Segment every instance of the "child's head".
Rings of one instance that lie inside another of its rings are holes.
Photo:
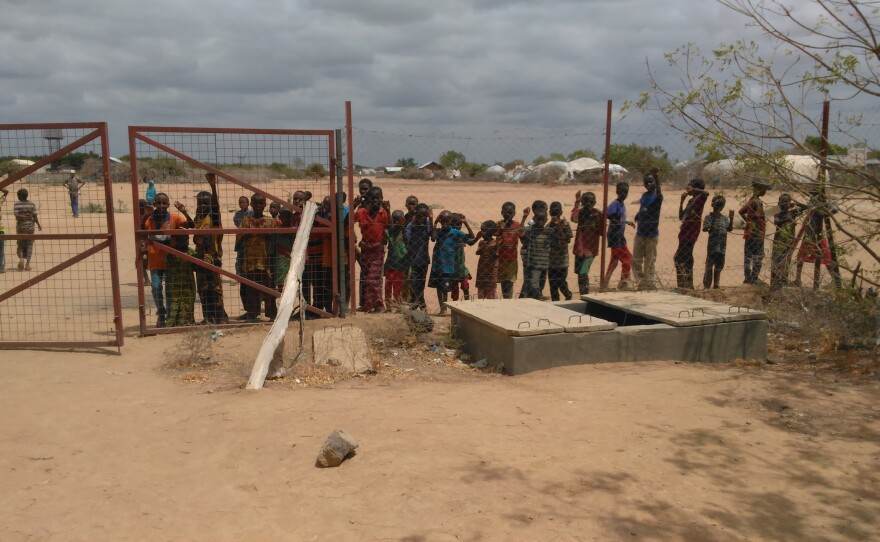
[[[689,181],[686,190],[688,192],[692,191],[690,189],[694,189],[705,190],[705,183],[702,179],[698,178],[694,178]]]
[[[713,197],[711,203],[713,211],[722,211],[726,204],[726,198],[722,195],[718,194]]]
[[[515,215],[516,211],[516,207],[514,203],[508,201],[503,204],[501,210],[501,214],[503,219],[507,221],[512,220]]]
[[[161,215],[166,214],[170,205],[170,200],[169,196],[165,193],[158,193],[154,199],[153,205],[154,207],[154,214]],[[21,197],[21,191],[19,191],[19,197]]]
[[[279,203],[274,201],[269,204],[269,214],[274,218],[276,218],[279,214],[281,207]]]
[[[629,188],[629,184],[626,182],[619,182],[616,186],[616,192],[618,199],[622,201],[625,200],[628,195]]]
[[[405,221],[403,211],[399,210],[392,211],[391,220],[392,224],[397,225],[403,225]]]
[[[542,211],[546,214],[548,210],[548,205],[545,201],[541,200],[536,200],[532,203],[531,208],[532,212],[537,214],[537,213]]]
[[[787,193],[784,193],[779,196],[778,204],[781,210],[786,211],[791,207],[792,203],[792,199],[791,195]]]
[[[592,209],[596,204],[596,195],[592,192],[585,192],[581,197],[581,205],[586,209]]]
[[[382,191],[377,187],[372,187],[366,192],[365,197],[368,206],[370,210],[374,211],[378,211],[381,207],[382,201]]]
[[[248,209],[250,203],[249,200],[247,196],[242,196],[238,199],[238,203],[240,210],[245,211]]]
[[[250,201],[250,205],[254,213],[257,217],[261,216],[266,206],[266,197],[258,193],[254,193],[251,197]]]
[[[415,207],[415,211],[417,216],[422,219],[427,218],[430,214],[430,207],[425,203],[418,203]]]
[[[279,210],[278,217],[282,226],[287,227],[292,226],[293,222],[293,213],[291,209],[287,208],[282,208]]]
[[[560,217],[562,214],[562,210],[563,210],[561,202],[555,201],[550,204],[549,209],[549,215],[552,217]]]
[[[371,180],[367,178],[364,178],[359,181],[358,186],[359,193],[362,197],[366,196],[367,192],[374,186]]]
[[[209,214],[212,210],[212,193],[204,191],[201,191],[196,194],[196,213],[202,215]]]
[[[448,210],[444,210],[439,213],[437,221],[441,224],[442,228],[448,230],[450,227],[452,213]]]
[[[326,196],[322,199],[321,208],[324,213],[330,213],[331,209],[331,200],[329,196]]]
[[[144,212],[147,205],[147,201],[144,199],[139,199],[138,202],[139,211],[142,216]]]
[[[295,206],[302,207],[306,200],[306,196],[304,191],[298,190],[292,194],[291,201]]]
[[[646,191],[650,193],[655,191],[656,187],[656,177],[649,173],[644,176],[643,183]]]
[[[546,225],[548,218],[546,211],[537,211],[534,216],[534,227],[542,228]]]
[[[27,190],[23,188],[21,188],[16,193],[19,200],[20,201],[26,201],[28,197],[29,194]]]
[[[303,191],[305,201],[309,201],[312,199],[313,195],[311,191],[305,190],[307,191]]]
[[[461,229],[463,223],[460,213],[452,213],[450,217],[450,227],[457,229]]]
[[[406,198],[405,202],[405,206],[408,212],[412,213],[415,209],[419,202],[418,198],[415,195],[411,195]]]
[[[766,194],[766,193],[769,188],[769,184],[763,181],[754,181],[752,184],[753,191],[756,196],[760,197]]]
[[[483,238],[488,240],[494,237],[497,233],[498,228],[496,222],[491,220],[487,220],[482,223],[480,228]]]

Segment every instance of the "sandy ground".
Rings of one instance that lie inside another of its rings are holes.
[[[286,378],[257,393],[240,390],[266,326],[229,331],[214,344],[211,367],[174,366],[187,336],[138,337],[132,214],[117,216],[126,344],[119,357],[114,350],[81,352],[7,351],[0,355],[4,383],[0,403],[0,540],[609,540],[866,540],[878,537],[879,388],[876,379],[853,382],[830,373],[798,374],[762,368],[665,363],[578,366],[511,378],[475,371],[427,349],[435,338],[412,342],[392,335],[396,325],[389,315],[359,315],[350,321],[370,331],[379,375],[336,382]],[[520,208],[537,197],[572,202],[573,188],[476,184],[463,196],[453,182],[382,181],[395,208],[411,192],[424,201],[463,212],[474,222],[495,217],[502,201],[512,199]],[[92,293],[83,291],[80,306],[55,321],[35,311],[29,333],[58,334],[72,318],[85,329],[94,317],[97,336],[107,336]],[[361,441],[357,455],[336,469],[316,469],[313,462],[322,441],[335,428],[346,429]],[[677,224],[670,219],[663,224],[662,265],[670,268]],[[46,217],[47,232],[86,227],[60,214]],[[193,186],[169,187],[173,197],[191,203]],[[674,217],[677,195],[668,192],[664,214]],[[15,272],[4,275],[4,288],[31,275]],[[732,235],[729,254],[741,254],[741,237]],[[288,359],[296,350],[294,327],[287,345]],[[724,284],[739,283],[739,273],[730,270]],[[96,262],[90,272],[106,274],[106,263]],[[9,331],[12,315],[5,311],[1,326]],[[329,323],[310,321],[306,333]],[[43,266],[38,248],[34,274]]]
[[[130,340],[123,357],[91,353],[26,352],[3,356],[0,365],[6,384],[0,398],[0,473],[0,540],[634,540],[869,540],[878,533],[878,386],[744,368],[664,362],[571,367],[512,378],[448,369],[441,381],[360,379],[317,388],[294,388],[274,382],[263,392],[248,392],[216,382],[187,383],[161,367],[180,336]],[[361,444],[357,454],[337,469],[317,469],[313,461],[324,438],[337,427],[354,434]],[[261,332],[234,332],[229,342],[253,347]],[[250,363],[244,350],[238,369]]]

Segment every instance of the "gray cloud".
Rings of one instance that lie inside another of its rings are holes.
[[[0,22],[0,81],[4,90],[0,108],[5,122],[43,122],[103,119],[111,124],[111,152],[126,153],[125,127],[130,124],[312,128],[342,127],[344,100],[352,99],[356,126],[414,134],[444,132],[493,134],[501,130],[589,130],[604,124],[605,101],[633,99],[646,88],[645,60],[662,66],[662,54],[690,40],[708,49],[719,42],[736,40],[745,30],[714,3],[682,0],[632,1],[501,1],[321,0],[196,2],[192,1],[110,2],[95,0],[22,2],[0,2],[4,16]]]

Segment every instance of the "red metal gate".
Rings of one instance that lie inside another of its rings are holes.
[[[112,192],[112,174],[106,123],[55,123],[49,124],[0,124],[0,200],[6,199],[0,206],[0,292],[0,348],[123,346],[123,334],[114,214],[115,204]],[[64,184],[73,179],[70,189]]]
[[[197,229],[199,236],[221,236],[222,259],[214,265],[180,243],[175,249],[171,240],[183,236],[187,242],[194,233],[192,229],[144,229],[136,212],[134,225],[136,246],[149,248],[167,269],[156,285],[150,284],[152,303],[148,302],[147,281],[155,281],[154,270],[138,274],[138,300],[141,335],[180,331],[193,324],[208,323],[215,327],[239,324],[247,288],[274,298],[280,297],[280,287],[245,276],[238,264],[232,271],[231,261],[236,260],[241,248],[236,242],[237,236],[258,235],[276,236],[295,234],[297,227],[251,228],[232,227],[238,200],[256,194],[262,195],[268,203],[275,203],[282,209],[296,210],[290,198],[295,190],[309,191],[319,206],[324,198],[336,199],[336,164],[334,131],[131,126],[129,132],[132,201],[134,207],[146,199],[150,180],[158,193],[167,193],[172,204],[170,212],[180,214],[174,207],[175,200],[181,202],[192,217],[196,208],[196,193],[211,190],[205,176],[214,173],[222,226]],[[311,236],[330,259],[326,267],[313,263],[306,272],[320,274],[320,279],[311,280],[314,296],[306,301],[311,314],[327,317],[338,309],[336,252],[337,246],[335,205],[330,205],[330,217],[316,218]],[[190,268],[198,275],[219,282],[221,308],[230,320],[211,319],[206,311],[203,284],[194,284]],[[271,281],[277,277],[279,260],[272,260]],[[330,304],[316,303],[319,288]],[[167,236],[168,241],[159,242],[157,236]],[[309,278],[304,276],[303,285],[309,285]],[[147,313],[156,309],[155,319]],[[139,253],[138,260],[147,265]]]

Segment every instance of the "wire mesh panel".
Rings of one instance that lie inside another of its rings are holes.
[[[121,204],[113,199],[111,180],[114,166],[109,159],[106,125],[102,123],[67,124],[0,125],[0,272],[0,347],[55,346],[121,346],[123,342],[114,217],[115,207]]]
[[[333,131],[130,127],[132,201],[139,210],[135,215],[136,244],[142,273],[138,277],[141,332],[145,334],[176,330],[196,324],[227,325],[273,320],[276,314],[276,302],[291,264],[290,251],[297,229],[301,206],[307,198],[322,206],[311,234],[302,285],[311,315],[329,316],[337,309],[335,261],[335,173]]]

